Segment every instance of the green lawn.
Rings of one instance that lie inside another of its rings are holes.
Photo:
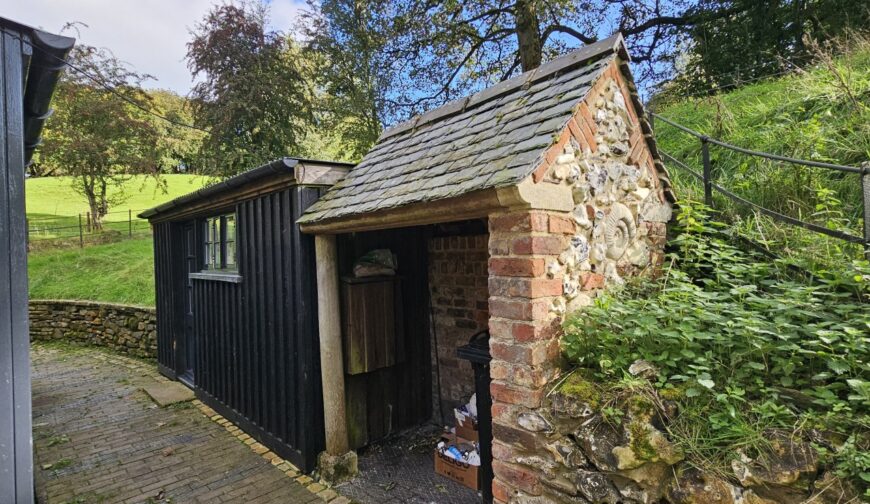
[[[78,299],[153,306],[155,301],[152,241],[150,237],[142,239],[133,239],[102,245],[97,245],[84,248],[48,250],[29,254],[28,267],[30,282],[30,296],[34,299]]]
[[[78,236],[79,214],[85,215],[89,210],[85,198],[73,190],[73,177],[43,177],[26,180],[26,201],[31,239],[53,238]],[[201,188],[209,182],[210,178],[194,175],[172,174],[162,176],[162,188],[152,176],[135,175],[120,188],[110,188],[110,197],[122,195],[126,198],[123,203],[117,204],[109,209],[109,213],[104,219],[104,228],[128,233],[128,220],[132,212],[134,233],[148,231],[147,222],[135,218],[139,212]]]
[[[147,221],[134,221],[134,232],[141,237],[107,244],[88,246],[84,248],[61,248],[32,251],[29,256],[30,297],[36,299],[79,299],[154,306],[153,258],[152,245]],[[87,212],[87,205],[83,197],[72,190],[70,177],[29,178],[26,183],[27,209],[32,241],[39,239],[74,236],[77,245],[78,229],[78,214]],[[165,175],[166,190],[160,189],[153,178],[137,175],[124,185],[123,192],[129,196],[126,202],[111,209],[106,221],[106,228],[127,233],[128,208],[136,213],[200,188],[208,182],[208,178],[188,175]],[[55,230],[59,226],[75,226],[66,230]]]

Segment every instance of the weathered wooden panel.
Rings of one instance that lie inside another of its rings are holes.
[[[345,369],[348,374],[356,374],[368,372],[394,365],[396,361],[396,342],[402,330],[401,307],[400,279],[395,277],[346,278],[342,278],[342,315]]]

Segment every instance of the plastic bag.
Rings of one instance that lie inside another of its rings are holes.
[[[392,276],[396,274],[396,259],[390,250],[386,249],[376,249],[367,253],[358,259],[354,265],[353,272],[355,277],[359,278],[377,276]]]

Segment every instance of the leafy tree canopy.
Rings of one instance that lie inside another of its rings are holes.
[[[157,173],[158,151],[158,132],[143,110],[150,106],[150,97],[139,87],[146,76],[131,71],[108,51],[81,44],[73,49],[68,58],[74,69],[64,73],[54,97],[56,112],[46,129],[45,144],[41,150],[41,163],[50,166],[63,167],[64,173],[73,176],[73,189],[87,199],[96,228],[101,228],[101,219],[112,205],[120,203],[124,200],[124,192],[118,190],[108,193],[110,185],[120,189],[132,173]]]
[[[196,27],[188,47],[187,61],[194,78],[200,78],[191,93],[194,116],[197,126],[210,131],[202,144],[200,165],[203,172],[226,175],[237,173],[271,159],[300,152],[307,125],[311,118],[310,91],[297,63],[292,56],[290,40],[283,34],[266,30],[266,10],[262,4],[223,4],[214,7]]]

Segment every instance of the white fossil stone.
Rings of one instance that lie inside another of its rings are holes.
[[[575,158],[573,150],[569,153],[562,154],[557,157],[555,163],[558,164],[570,164],[575,162]]]
[[[579,292],[579,287],[578,283],[572,280],[570,275],[563,280],[563,294],[566,299],[569,300],[573,299]]]
[[[575,207],[572,213],[575,223],[579,226],[584,229],[588,229],[592,227],[592,223],[589,219],[585,205],[582,204]]]
[[[566,182],[570,184],[575,184],[578,179],[580,178],[581,172],[579,165],[574,164],[570,166],[569,172],[566,178]]]
[[[605,227],[604,238],[607,245],[607,250],[606,254],[608,258],[616,260],[622,257],[628,247],[635,238],[636,228],[635,220],[629,208],[619,202],[613,205],[605,223]]]
[[[604,274],[606,281],[612,284],[617,285],[621,285],[625,283],[621,276],[618,273],[615,261],[607,261],[604,267]]]
[[[575,262],[580,263],[588,259],[590,250],[589,246],[588,241],[585,236],[581,235],[576,235],[571,238],[571,246],[575,253]]]
[[[626,250],[625,257],[629,262],[635,266],[642,267],[649,265],[650,255],[650,251],[648,246],[641,240],[637,240]]]
[[[639,201],[645,201],[652,191],[649,188],[641,186],[635,189],[633,193]]]
[[[607,249],[605,244],[601,243],[596,243],[592,248],[590,254],[590,262],[594,264],[600,263],[605,260],[606,256]]]
[[[547,273],[548,278],[554,278],[562,273],[562,267],[557,260],[551,260],[547,266]]]
[[[593,303],[593,298],[588,295],[583,293],[580,293],[568,302],[566,308],[568,312],[573,312],[578,310],[584,307],[589,306]]]
[[[642,220],[652,222],[669,222],[672,216],[672,210],[671,206],[660,202],[657,197],[654,195],[645,199],[640,209],[639,215]]]

